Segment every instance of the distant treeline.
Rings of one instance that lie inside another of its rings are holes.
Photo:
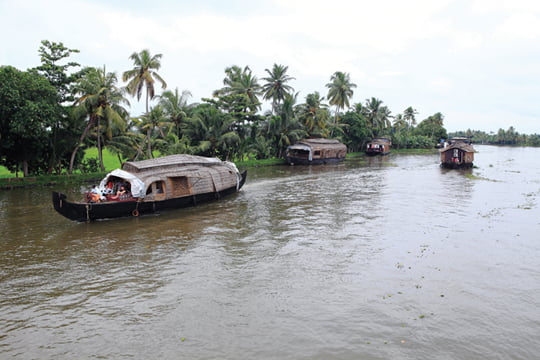
[[[460,131],[449,133],[449,137],[470,137],[474,143],[481,144],[504,145],[527,146],[540,146],[540,134],[527,135],[518,133],[512,125],[508,130],[500,129],[496,133],[492,132],[488,133],[478,130],[472,130]]]

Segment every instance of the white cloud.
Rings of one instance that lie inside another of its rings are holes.
[[[506,21],[496,28],[494,33],[497,38],[508,40],[535,40],[540,38],[540,20],[539,16],[533,13],[514,13]]]
[[[41,40],[48,39],[82,51],[72,59],[88,66],[107,66],[107,70],[119,73],[132,67],[129,54],[147,48],[154,54],[163,53],[161,73],[171,88],[188,89],[193,93],[193,102],[208,96],[221,85],[225,67],[232,65],[249,66],[260,79],[274,62],[289,66],[289,74],[297,79],[292,83],[302,100],[310,92],[319,91],[324,97],[331,74],[337,71],[348,72],[356,86],[352,103],[374,96],[380,98],[395,114],[410,105],[419,110],[419,120],[439,111],[444,114],[447,126],[461,121],[453,111],[457,107],[469,109],[493,109],[489,117],[458,115],[473,122],[472,127],[489,130],[496,123],[514,125],[519,131],[540,132],[538,124],[530,120],[530,114],[540,113],[540,108],[536,96],[540,90],[539,52],[537,44],[540,33],[540,2],[520,0],[477,0],[472,2],[419,0],[404,1],[392,0],[369,1],[339,0],[278,0],[256,4],[248,0],[237,0],[231,3],[202,0],[190,6],[183,2],[110,2],[91,0],[51,0],[45,3],[37,0],[2,0],[0,4],[0,30],[4,35],[0,55],[0,64],[8,64],[24,69],[38,65],[37,51]],[[520,123],[528,127],[520,130]]]

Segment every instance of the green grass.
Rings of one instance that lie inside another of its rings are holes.
[[[103,160],[106,172],[108,172],[120,167],[121,165],[116,155],[112,154],[106,149],[104,149],[103,154]],[[0,166],[0,179],[5,178],[12,178],[16,177],[16,174],[11,172],[6,168],[4,166]],[[93,158],[98,159],[98,153],[97,148],[90,148],[85,151],[85,159]],[[19,172],[18,176],[22,178],[22,172]],[[74,173],[79,173],[78,171],[74,171]]]
[[[0,178],[5,178],[14,177],[15,175],[11,173],[8,169],[3,166],[0,166]]]
[[[111,171],[117,168],[120,168],[121,164],[118,158],[115,154],[111,154],[107,149],[103,149],[103,160],[105,168],[107,172]],[[92,158],[98,159],[98,152],[97,148],[90,148],[85,151],[85,159]]]
[[[285,159],[275,158],[270,158],[272,159],[252,160],[235,161],[236,166],[239,167],[253,167],[264,166],[277,165],[281,165],[286,164],[286,160]]]

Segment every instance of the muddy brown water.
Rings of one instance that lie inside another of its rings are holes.
[[[0,359],[521,359],[532,359],[540,357],[540,149],[477,146],[476,167],[469,171],[444,170],[438,167],[438,154],[395,154],[382,158],[358,157],[333,166],[278,166],[249,169],[248,180],[240,193],[210,204],[148,216],[90,223],[74,223],[53,212],[49,188],[0,191]],[[79,189],[54,189],[79,193]]]

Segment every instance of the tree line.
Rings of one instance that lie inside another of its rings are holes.
[[[475,143],[494,145],[528,146],[533,146],[537,147],[540,146],[540,134],[520,134],[512,125],[506,130],[501,128],[496,132],[487,133],[483,131],[469,129],[465,131],[461,131],[450,133],[449,136],[455,136],[468,137],[474,140]]]
[[[361,103],[349,104],[357,84],[352,83],[348,73],[336,71],[325,86],[329,90],[325,97],[316,91],[301,99],[291,84],[295,78],[289,75],[287,66],[276,64],[265,70],[265,76],[259,80],[249,67],[230,66],[226,68],[222,87],[198,103],[190,102],[191,94],[188,90],[169,89],[160,74],[162,54],[153,55],[147,49],[131,54],[133,66],[119,76],[103,67],[84,66],[69,60],[78,50],[44,40],[38,51],[42,64],[25,72],[8,65],[0,68],[0,164],[12,171],[28,175],[69,173],[89,167],[83,160],[84,149],[96,146],[98,150],[97,169],[104,171],[102,152],[105,147],[122,161],[148,159],[158,153],[162,155],[185,153],[231,160],[282,158],[288,146],[305,137],[329,137],[341,140],[351,152],[361,151],[370,139],[381,136],[391,137],[394,148],[432,148],[441,139],[447,137],[441,112],[417,122],[417,112],[412,106],[394,115],[382,100],[372,97]],[[145,114],[133,118],[128,111],[130,97],[145,101]],[[264,100],[270,104],[270,109],[261,113]]]

